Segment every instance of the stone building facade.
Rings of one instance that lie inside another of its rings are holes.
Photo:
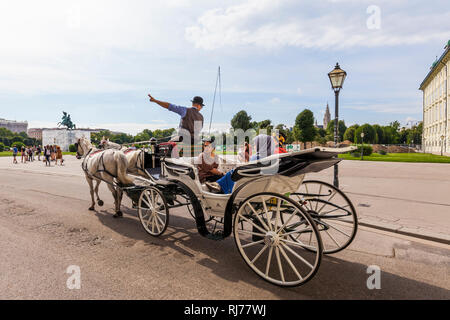
[[[450,40],[449,40],[441,57],[433,63],[427,75],[420,86],[420,89],[423,93],[423,140],[422,142],[423,150],[428,153],[443,153],[450,156],[450,111],[448,107],[448,101],[450,97],[450,89],[448,84],[450,80],[449,67],[450,69]]]
[[[30,128],[32,129],[28,129],[28,133],[27,133],[29,137],[37,139],[42,141],[42,135],[43,129],[41,128]]]
[[[28,124],[26,121],[22,122],[18,121],[8,120],[0,118],[0,127],[6,128],[7,129],[15,133],[25,132],[26,133],[28,128]]]

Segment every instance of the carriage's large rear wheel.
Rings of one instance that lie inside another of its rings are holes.
[[[249,267],[266,281],[281,286],[297,286],[305,283],[315,275],[320,265],[322,254],[322,242],[316,225],[306,211],[295,201],[279,194],[271,193],[262,193],[247,198],[240,206],[234,218],[234,236],[237,247],[241,255]],[[307,234],[312,240],[309,244],[293,241],[290,235]],[[303,222],[292,227],[291,221],[299,216],[303,218]],[[287,225],[291,225],[288,230]]]
[[[356,236],[358,223],[356,211],[351,201],[343,192],[332,185],[321,181],[304,181],[301,186],[298,192],[290,195],[290,198],[299,203],[310,215],[316,223],[322,239],[325,254],[330,254],[338,252],[349,246]],[[306,235],[291,235],[293,241],[299,240],[307,244],[309,240]],[[293,219],[292,223],[298,223],[303,218],[299,216]]]
[[[150,187],[143,190],[139,198],[138,204],[138,208],[139,218],[142,225],[146,232],[155,237],[162,235],[165,231],[168,225],[169,221],[169,209],[165,198],[162,192],[158,189],[154,187]]]

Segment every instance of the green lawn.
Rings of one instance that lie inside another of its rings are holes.
[[[408,162],[431,163],[450,163],[450,157],[431,154],[415,153],[395,153],[384,155],[382,155],[375,153],[370,156],[364,156],[364,161],[376,161],[399,162]],[[338,157],[347,160],[359,160],[362,158],[353,157],[349,154],[342,154]]]
[[[0,152],[0,157],[8,157],[13,155],[12,152],[6,151],[2,152]],[[76,155],[75,151],[74,153],[70,152],[69,152],[63,152],[63,155]],[[18,157],[20,157],[20,153],[18,153]],[[41,155],[42,157],[42,152]]]

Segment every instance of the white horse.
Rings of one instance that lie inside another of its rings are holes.
[[[104,136],[100,143],[100,148],[105,149],[115,149],[120,150],[125,149],[127,148],[123,148],[122,145],[112,142],[108,139],[107,138],[106,140]]]
[[[142,176],[147,177],[144,166],[144,150],[140,149],[131,148],[123,147],[116,143],[109,141],[109,139],[103,139],[100,144],[103,149],[106,150],[110,149],[121,150],[125,155],[127,159],[128,163],[127,169],[129,173]]]
[[[115,186],[115,182],[122,186],[134,184],[132,178],[127,175],[127,160],[123,152],[114,149],[102,150],[98,150],[91,144],[89,140],[84,137],[76,142],[77,154],[77,158],[80,159],[84,156],[82,167],[85,173],[87,182],[89,183],[92,202],[91,207],[88,209],[94,212],[95,208],[94,191],[97,197],[98,203],[101,207],[103,204],[98,195],[98,188],[101,181],[106,181],[115,201],[115,218],[122,217],[123,215],[120,209],[123,193],[121,189]],[[94,179],[97,182],[94,190],[93,183]]]

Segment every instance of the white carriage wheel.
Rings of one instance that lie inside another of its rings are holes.
[[[300,195],[298,193],[290,196],[301,205],[310,215],[317,225],[321,236],[324,248],[324,254],[330,254],[338,252],[348,247],[356,236],[358,223],[357,214],[353,204],[350,200],[343,192],[332,185],[321,181],[310,180],[312,181],[304,181],[300,187],[299,191]],[[309,239],[304,236],[297,237],[303,242],[308,243]],[[297,235],[293,235],[291,240],[296,240]],[[297,220],[292,223],[298,222],[298,218]]]
[[[154,187],[150,187],[143,190],[139,198],[138,204],[138,208],[139,218],[142,225],[146,232],[155,237],[162,235],[165,231],[168,225],[169,221],[169,209],[165,197],[161,191]]]
[[[247,198],[240,206],[234,218],[233,227],[235,242],[243,259],[252,270],[266,281],[281,286],[296,286],[304,284],[312,278],[319,268],[322,256],[322,244],[320,235],[315,224],[307,212],[293,200],[279,194],[271,193],[260,193]],[[313,240],[309,245],[293,241],[289,236],[293,234],[310,234]],[[304,222],[289,230],[286,227],[295,216],[302,216]],[[281,223],[284,215],[285,223]]]

